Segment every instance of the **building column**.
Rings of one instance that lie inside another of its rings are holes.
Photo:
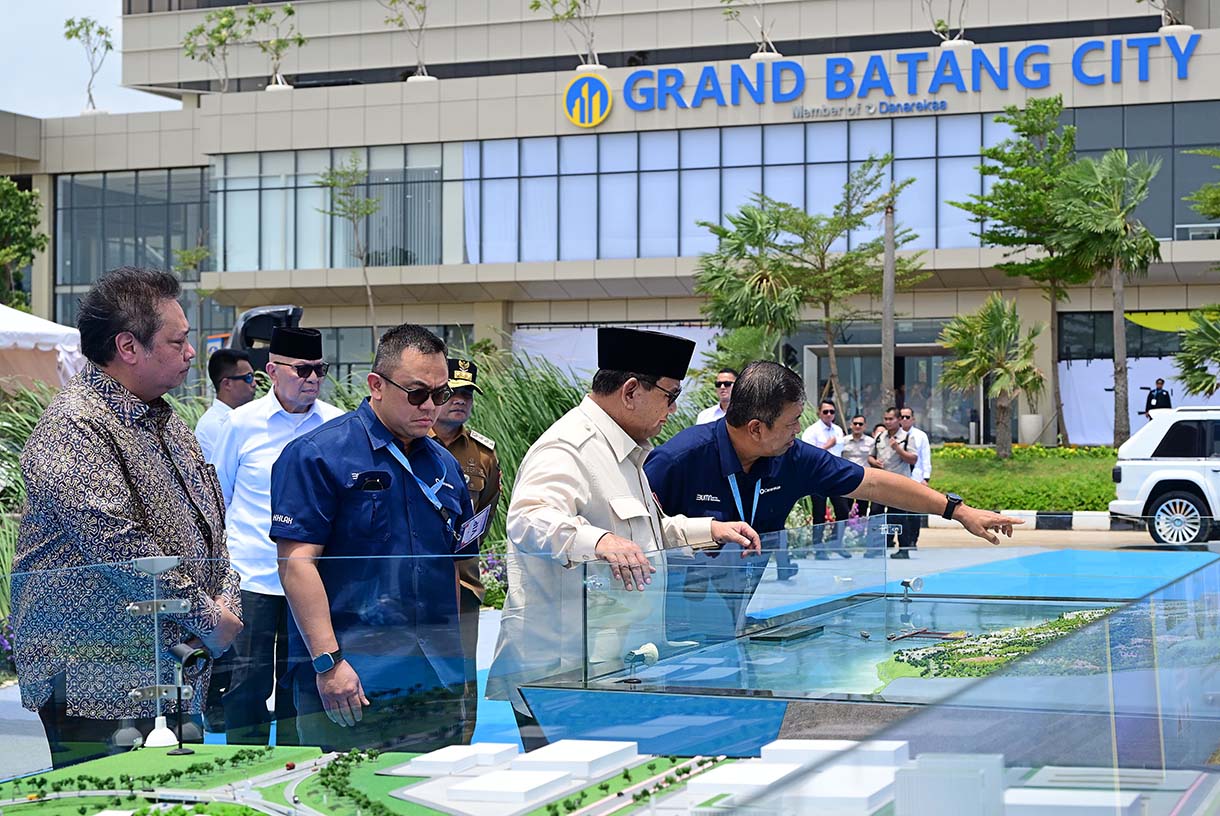
[[[1035,341],[1034,363],[1046,376],[1045,390],[1038,402],[1034,405],[1023,395],[1019,401],[1018,410],[1018,422],[1021,413],[1039,413],[1045,429],[1037,441],[1044,445],[1056,445],[1058,435],[1058,425],[1052,420],[1055,412],[1054,399],[1054,379],[1058,375],[1052,366],[1052,354],[1050,325],[1050,303],[1043,297],[1040,289],[1019,289],[1016,296],[1017,307],[1022,323],[1022,336],[1036,323],[1041,323],[1044,328]]]
[[[53,177],[47,174],[36,174],[31,176],[31,187],[39,193],[40,211],[38,229],[50,237],[46,251],[36,254],[31,266],[31,292],[30,305],[32,313],[40,317],[50,320],[54,320],[54,281],[53,248],[57,238],[52,228],[54,220]]]
[[[487,339],[497,347],[507,350],[511,348],[512,327],[509,318],[509,303],[505,301],[493,301],[489,302],[474,302],[473,307],[473,334],[475,343]]]

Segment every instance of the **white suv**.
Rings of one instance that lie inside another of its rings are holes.
[[[1146,520],[1150,534],[1157,543],[1172,545],[1205,544],[1214,532],[1220,533],[1220,526],[1213,523],[1216,508],[1220,508],[1220,407],[1184,407],[1160,412],[1119,447],[1117,463],[1113,470],[1117,498],[1108,505],[1112,517]]]

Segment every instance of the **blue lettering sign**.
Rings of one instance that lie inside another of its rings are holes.
[[[663,110],[667,109],[667,101],[670,97],[674,100],[676,107],[684,109],[688,107],[686,102],[679,93],[685,81],[682,71],[676,68],[660,69],[657,73],[658,86],[657,91],[657,108]]]
[[[757,104],[763,104],[765,97],[765,73],[766,65],[762,60],[755,63],[756,74],[755,83],[751,85],[744,67],[738,63],[731,66],[730,83],[730,101],[733,106],[739,105],[741,100],[741,94],[743,87],[751,99]]]
[[[1149,53],[1151,48],[1161,46],[1161,37],[1135,37],[1127,40],[1127,47],[1137,51],[1138,82],[1145,82],[1149,81]]]
[[[846,99],[852,95],[854,88],[854,81],[852,77],[854,65],[851,59],[844,57],[832,57],[827,59],[826,94],[828,100]]]
[[[788,60],[772,62],[772,101],[776,103],[789,102],[800,98],[804,94],[806,80],[804,70],[800,63]],[[788,91],[782,91],[785,73],[793,75],[793,87]]]
[[[1018,81],[1021,86],[1028,89],[1040,89],[1048,87],[1050,83],[1050,65],[1044,61],[1031,65],[1029,61],[1034,56],[1049,56],[1049,46],[1042,44],[1036,44],[1025,47],[1018,53],[1015,63],[1015,68]],[[1030,68],[1033,72],[1033,76],[1030,75]]]
[[[1007,46],[1003,46],[998,49],[999,67],[991,63],[983,49],[977,48],[973,50],[971,70],[972,76],[972,90],[976,92],[981,91],[982,79],[984,72],[990,76],[995,87],[1000,90],[1007,90],[1009,86],[1008,78],[1009,64]]]
[[[1176,37],[1166,37],[1167,44],[1174,58],[1177,68],[1177,78],[1183,80],[1188,79],[1188,63],[1200,40],[1200,34],[1194,33],[1188,39],[1186,47],[1183,49],[1178,42]]]
[[[933,94],[938,93],[941,86],[947,82],[951,82],[958,92],[964,93],[966,89],[954,48],[943,48],[937,65],[934,71],[932,79],[929,85],[928,92]]]
[[[1074,78],[1082,84],[1091,86],[1102,85],[1105,81],[1105,74],[1099,74],[1094,75],[1086,73],[1083,65],[1084,57],[1091,52],[1104,50],[1106,44],[1100,40],[1090,40],[1080,45],[1073,54],[1072,61],[1072,69]]]
[[[859,89],[857,94],[858,98],[866,98],[873,89],[881,89],[887,97],[893,97],[894,93],[886,67],[884,58],[880,55],[871,55],[865,69],[864,75],[859,84]]]
[[[716,70],[714,64],[703,67],[695,91],[689,106],[697,108],[701,107],[705,99],[714,99],[719,107],[725,107],[725,99],[721,91]]]
[[[896,60],[900,63],[907,65],[907,93],[913,95],[918,93],[918,65],[923,62],[928,61],[929,57],[928,52],[908,52],[896,54]]]
[[[625,102],[630,109],[636,111],[647,111],[656,107],[656,95],[655,88],[650,85],[640,86],[645,82],[655,82],[655,76],[652,70],[637,70],[629,75],[624,83],[623,94]]]

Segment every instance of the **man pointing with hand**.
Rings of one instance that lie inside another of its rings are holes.
[[[642,466],[655,436],[672,413],[694,349],[693,341],[661,333],[619,328],[598,330],[598,367],[590,394],[546,431],[527,452],[518,471],[507,515],[509,589],[502,615],[499,642],[488,680],[488,698],[511,699],[527,751],[547,742],[518,688],[535,680],[580,669],[583,660],[611,669],[621,666],[626,647],[650,641],[664,648],[665,571],[663,550],[714,547],[727,541],[740,545],[742,555],[760,550],[758,535],[745,522],[666,516],[657,502]],[[608,563],[614,586],[598,586],[596,569],[590,570],[587,588],[583,563],[600,560]]]

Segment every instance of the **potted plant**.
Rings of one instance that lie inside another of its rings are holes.
[[[724,7],[723,12],[725,17],[741,26],[749,35],[756,45],[756,51],[750,55],[752,60],[770,60],[782,58],[770,37],[769,31],[774,27],[774,22],[766,21],[764,0],[745,0],[744,4],[754,8],[753,27],[747,25],[741,20],[742,0],[719,0]]]
[[[241,43],[245,30],[238,18],[237,12],[232,8],[224,8],[209,12],[202,22],[187,32],[182,42],[184,54],[191,60],[203,62],[210,66],[217,75],[222,93],[227,92],[229,80],[228,58],[230,48]]]
[[[87,85],[87,108],[82,112],[86,114],[105,113],[98,111],[92,94],[93,84],[107,54],[113,50],[112,31],[90,17],[68,18],[64,24],[64,39],[79,41],[85,49],[90,69],[90,75]]]
[[[560,24],[569,41],[581,60],[581,64],[575,70],[580,71],[604,70],[606,66],[601,64],[595,46],[595,23],[600,10],[601,0],[531,0],[529,9],[536,12],[542,10],[550,13],[552,21]]]
[[[377,0],[389,12],[385,20],[386,24],[396,26],[405,32],[415,50],[416,58],[415,73],[407,77],[407,82],[435,81],[435,77],[428,74],[424,57],[424,42],[427,8],[427,0]]]
[[[941,40],[940,47],[972,47],[975,43],[965,38],[965,30],[964,21],[968,0],[946,0],[946,18],[938,17],[933,8],[933,0],[920,0],[931,27],[931,31]],[[955,5],[957,9],[956,16],[954,12]],[[954,26],[950,21],[956,21]],[[952,33],[956,27],[956,34]]]
[[[283,58],[290,48],[303,46],[308,40],[297,30],[294,20],[295,10],[290,2],[281,7],[277,18],[275,10],[262,6],[251,5],[247,9],[245,27],[251,36],[252,42],[269,60],[271,79],[266,88],[267,91],[276,91],[287,90],[291,88],[282,75],[280,70]]]
[[[1137,3],[1147,2],[1149,6],[1161,13],[1163,23],[1158,32],[1165,35],[1189,34],[1194,31],[1194,27],[1184,23],[1180,14],[1171,8],[1169,0],[1136,0]]]

